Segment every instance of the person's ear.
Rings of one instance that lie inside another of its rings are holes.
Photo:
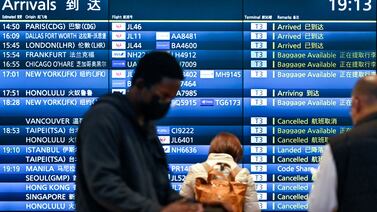
[[[145,83],[143,79],[140,78],[136,80],[135,83],[135,87],[140,90],[141,90],[145,87]]]
[[[357,114],[360,113],[360,112],[362,109],[361,101],[359,97],[356,96],[352,98],[352,108]]]

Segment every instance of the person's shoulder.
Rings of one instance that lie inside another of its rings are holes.
[[[340,134],[329,137],[328,143],[335,143],[344,141],[348,136],[348,133],[342,133],[344,134]]]
[[[111,94],[112,95],[107,95],[99,98],[90,108],[85,115],[85,117],[92,117],[90,116],[99,117],[120,117],[121,112],[118,108],[117,104],[119,104],[119,98],[117,95]]]
[[[349,132],[344,133],[329,137],[328,143],[332,149],[333,148],[336,146],[340,146],[339,145],[341,146],[344,145],[346,141],[347,141],[350,134],[350,130]]]
[[[236,176],[236,180],[240,182],[246,183],[250,181],[250,177],[251,177],[249,170],[245,168],[243,168],[239,167],[241,168],[237,175]]]
[[[356,125],[353,129],[349,131],[349,136],[353,138],[353,137],[357,138],[370,137],[377,137],[377,132],[376,128],[377,124],[377,119],[374,119],[369,121],[359,124],[361,125]]]
[[[205,168],[203,164],[204,163],[195,163],[197,164],[193,164],[190,168],[190,172],[194,173],[205,172]]]
[[[100,122],[106,122],[106,120],[114,120],[118,119],[120,114],[119,113],[114,107],[107,103],[101,103],[94,105],[85,113],[83,123],[96,121],[97,120],[103,120]]]
[[[239,166],[238,167],[240,170],[238,174],[250,174],[249,170],[247,168],[243,168]]]
[[[84,128],[90,130],[91,130],[98,127],[105,129],[109,129],[118,131],[121,130],[121,125],[125,125],[129,123],[128,119],[123,116],[121,112],[110,102],[106,101],[95,102],[85,114],[82,121],[80,125],[80,130],[81,132]]]
[[[328,144],[329,144],[332,150],[334,150],[334,148],[344,148],[352,143],[353,140],[358,140],[362,139],[366,137],[373,136],[373,134],[376,134],[375,126],[376,121],[373,125],[373,121],[372,123],[365,123],[354,127],[348,131],[344,133],[343,133],[330,137],[329,138]]]
[[[109,112],[115,111],[116,108],[109,102],[99,102],[92,105],[92,106],[89,111],[89,112],[93,112],[93,111],[97,112],[104,111],[111,111]]]
[[[377,130],[375,130],[377,125],[377,120],[375,119],[355,126],[350,130],[344,133],[330,137],[329,139],[329,143],[331,147],[345,145],[347,141],[352,140],[359,140],[366,137],[376,137],[377,135]]]

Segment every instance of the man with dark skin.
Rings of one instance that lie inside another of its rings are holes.
[[[155,121],[165,116],[170,108],[170,104],[180,87],[180,83],[183,78],[183,72],[176,59],[166,52],[152,52],[145,55],[139,62],[132,79],[132,84],[126,95],[119,94],[111,94],[100,98],[86,114],[78,132],[77,151],[77,182],[76,203],[77,211],[84,212],[123,212],[127,211],[164,212],[183,211],[194,212],[203,211],[202,205],[182,199],[170,186],[168,175],[168,169],[166,157],[162,147],[156,135]]]

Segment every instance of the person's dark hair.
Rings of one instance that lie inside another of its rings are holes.
[[[242,146],[238,138],[234,134],[223,132],[221,132],[213,138],[211,142],[210,147],[209,153],[226,153],[232,156],[235,162],[239,162],[242,160],[243,152]]]
[[[148,87],[157,83],[161,81],[164,77],[174,79],[183,80],[184,78],[182,69],[177,61],[173,56],[166,52],[153,51],[146,54],[139,61],[134,73],[132,80],[132,85],[134,85],[137,79],[141,78],[144,80],[144,84]]]

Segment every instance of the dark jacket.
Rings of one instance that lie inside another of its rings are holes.
[[[135,114],[128,100],[124,95],[117,94],[113,94],[101,98],[96,102],[86,114],[78,132],[77,149],[77,180],[76,203],[77,211],[87,212],[126,211],[160,211],[161,207],[171,202],[181,197],[171,188],[168,179],[168,170],[166,157],[162,147],[155,133],[155,127],[151,124],[147,127],[141,127],[136,120]]]
[[[351,130],[346,133],[334,137],[330,139],[330,144],[337,170],[338,189],[337,193],[338,201],[338,211],[342,212],[349,211],[377,211],[377,113],[369,116],[364,119]]]

